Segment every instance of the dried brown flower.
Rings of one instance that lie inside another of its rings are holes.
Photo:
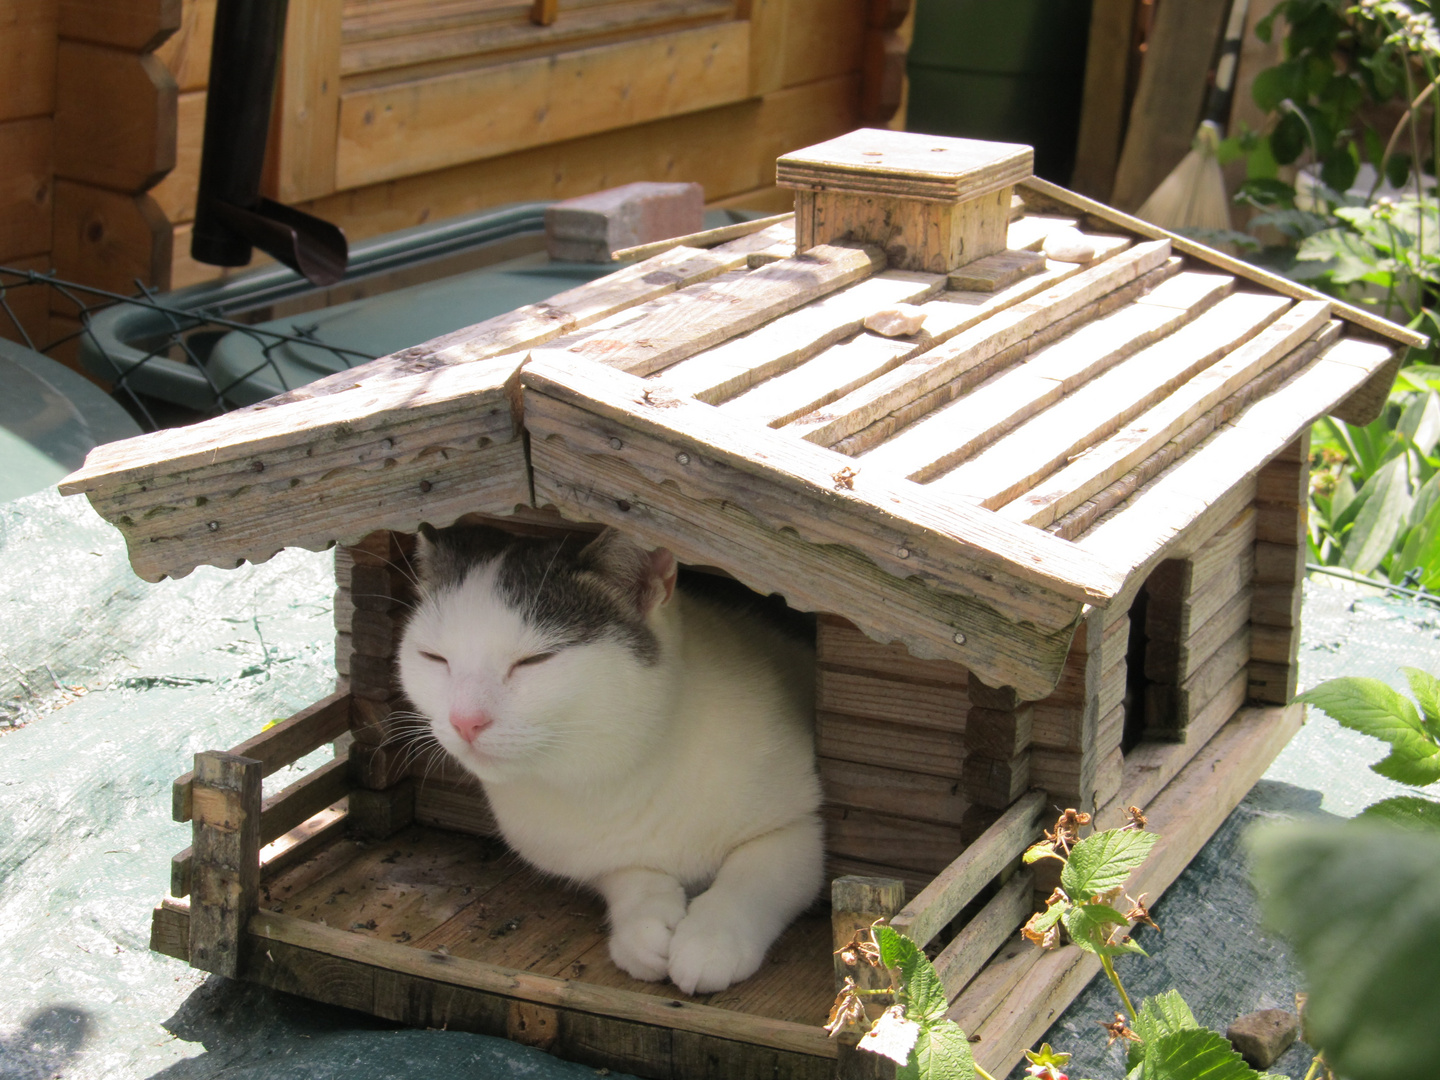
[[[1108,1037],[1107,1046],[1112,1045],[1118,1039],[1136,1042],[1143,1041],[1128,1026],[1125,1014],[1116,1012],[1114,1022],[1099,1024],[1107,1031]]]
[[[1148,894],[1142,893],[1138,899],[1125,896],[1131,907],[1125,914],[1126,918],[1134,922],[1144,923],[1159,931],[1159,927],[1153,920],[1145,900]]]
[[[1125,830],[1144,831],[1148,824],[1147,819],[1139,807],[1132,805],[1126,809],[1127,823],[1121,828]]]

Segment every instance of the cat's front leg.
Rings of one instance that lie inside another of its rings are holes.
[[[668,973],[672,935],[688,910],[686,894],[680,882],[668,874],[644,868],[629,868],[605,874],[595,884],[606,900],[611,928],[608,951],[616,965],[634,977],[644,981],[661,981]]]
[[[676,928],[669,949],[669,974],[673,983],[688,994],[719,991],[753,974],[761,964],[766,951],[787,925],[815,899],[823,880],[823,842],[820,821],[809,818],[741,844],[726,857],[710,888],[691,901],[688,912]]]

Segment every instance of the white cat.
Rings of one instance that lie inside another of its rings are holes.
[[[754,973],[775,937],[816,898],[823,879],[820,791],[813,758],[813,651],[757,618],[724,609],[677,588],[677,562],[668,550],[647,551],[610,529],[591,542],[525,540],[491,528],[458,527],[437,532],[425,527],[420,545],[421,598],[402,640],[399,667],[403,688],[442,746],[482,781],[506,841],[537,868],[597,888],[609,907],[611,957],[626,973],[649,982],[669,978],[686,993],[716,992]]]

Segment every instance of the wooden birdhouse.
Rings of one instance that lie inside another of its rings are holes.
[[[1074,946],[1042,954],[1015,933],[1052,886],[1018,856],[1060,809],[1075,807],[1114,825],[1129,804],[1144,807],[1161,840],[1133,888],[1155,897],[1179,873],[1301,723],[1293,697],[1305,544],[1309,424],[1326,413],[1365,423],[1382,405],[1410,332],[1030,176],[1029,148],[865,129],[779,159],[778,180],[798,193],[794,220],[685,238],[570,292],[212,421],[100,448],[65,484],[124,532],[135,571],[148,580],[268,558],[283,547],[336,548],[337,694],[227,753],[205,753],[175,787],[175,815],[195,826],[154,922],[154,947],[200,966],[409,1023],[487,1031],[645,1077],[829,1076],[850,1057],[820,1030],[833,995],[832,938],[882,915],[938,952],[937,967],[983,1065],[1001,1075],[1099,968]],[[481,789],[456,769],[419,777],[397,732],[394,654],[412,585],[402,569],[420,523],[444,526],[470,515],[523,533],[610,525],[817,616],[818,702],[815,728],[835,905],[792,926],[758,976],[708,999],[629,979],[608,961],[599,902],[528,872],[497,842]],[[261,778],[348,731],[348,756],[267,797]],[[899,305],[905,334],[878,315]]]

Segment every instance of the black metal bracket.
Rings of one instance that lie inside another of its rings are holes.
[[[199,186],[191,249],[195,260],[218,266],[246,266],[256,246],[317,285],[329,285],[343,278],[348,261],[348,247],[343,231],[336,225],[260,195],[260,184],[271,123],[271,114],[288,5],[287,0],[217,0]]]

